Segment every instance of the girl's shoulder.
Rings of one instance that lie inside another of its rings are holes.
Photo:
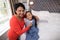
[[[26,18],[24,18],[24,21],[27,22],[35,22],[35,19],[30,20]]]
[[[24,18],[25,23],[26,22],[28,22],[30,21],[26,18]]]
[[[30,20],[26,18],[23,19],[26,21],[33,21],[35,19]]]

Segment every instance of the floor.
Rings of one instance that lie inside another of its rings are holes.
[[[37,15],[40,17],[40,21],[39,22],[41,23],[38,24],[39,32],[39,36],[40,36],[39,40],[60,40],[60,13],[54,13],[42,12],[38,12],[38,13],[34,11],[33,12],[38,14],[34,14]],[[7,32],[5,33],[1,36],[0,35],[0,40],[7,40],[8,39],[7,36]],[[25,35],[21,36],[21,40],[24,40],[25,36],[23,36]],[[41,13],[42,13],[42,14],[41,15]]]
[[[60,40],[60,13],[51,13],[47,11],[41,11],[37,12],[39,11],[33,11],[32,9],[32,12],[33,14],[38,16],[40,18],[38,26],[39,30],[39,36],[40,36],[39,40]]]
[[[0,40],[7,40],[8,39],[7,36],[7,32],[5,32],[1,37],[0,35]]]

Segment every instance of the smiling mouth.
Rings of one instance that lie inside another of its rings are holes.
[[[24,16],[22,15],[24,14],[20,15],[20,16]]]

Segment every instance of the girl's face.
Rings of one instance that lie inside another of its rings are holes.
[[[33,19],[32,18],[32,15],[29,11],[26,15],[29,20]]]
[[[23,7],[18,7],[16,11],[17,15],[18,16],[22,18],[24,15],[24,11]]]

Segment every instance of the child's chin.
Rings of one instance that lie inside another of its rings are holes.
[[[30,20],[32,20],[31,18]]]

